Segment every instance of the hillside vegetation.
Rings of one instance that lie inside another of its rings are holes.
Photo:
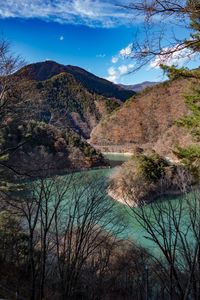
[[[130,206],[140,206],[154,201],[159,198],[160,199],[165,196],[182,194],[187,192],[190,188],[194,181],[194,180],[187,168],[180,164],[173,164],[157,154],[157,153],[153,151],[146,154],[138,154],[134,156],[128,161],[123,164],[110,178],[110,184],[108,190],[109,195],[118,201]],[[185,179],[184,183],[182,180],[183,176]]]
[[[185,96],[191,89],[192,84],[190,80],[186,79],[178,79],[166,82],[154,87],[149,88],[139,95],[133,97],[128,101],[119,109],[115,111],[110,115],[104,118],[92,132],[91,137],[91,143],[100,149],[108,151],[125,152],[134,152],[138,147],[145,150],[153,148],[160,154],[174,158],[173,149],[175,145],[184,146],[192,143],[192,138],[186,129],[177,125],[176,121],[183,116],[190,114],[190,110],[185,101]]]
[[[98,123],[103,115],[105,115],[121,105],[121,101],[114,98],[110,99],[100,95],[90,92],[78,81],[71,74],[66,72],[64,66],[54,63],[48,63],[43,63],[35,64],[24,67],[16,73],[17,80],[19,81],[20,87],[23,92],[23,97],[30,99],[32,109],[35,113],[35,117],[40,121],[43,121],[62,128],[69,127],[76,132],[82,137],[88,139],[92,130]]]
[[[104,160],[101,154],[92,147],[71,130],[69,129],[62,130],[46,123],[34,121],[23,121],[19,123],[14,120],[12,120],[2,129],[0,138],[1,142],[1,153],[7,150],[9,156],[5,158],[5,162],[8,168],[14,169],[16,174],[35,176],[42,175],[46,176],[55,173],[66,171],[69,169],[80,169],[101,166],[105,164]],[[16,148],[16,145],[22,145],[15,151],[12,150]]]
[[[102,117],[110,113],[117,108],[122,105],[121,101],[115,98],[109,98],[91,92],[82,85],[81,80],[76,80],[73,75],[66,71],[66,67],[53,62],[46,62],[25,66],[13,75],[8,76],[8,80],[13,83],[12,89],[4,96],[8,98],[9,105],[2,116],[2,120],[3,127],[1,131],[1,151],[6,152],[6,149],[14,149],[18,147],[5,163],[15,165],[15,169],[23,170],[25,166],[32,170],[38,170],[38,163],[44,160],[44,163],[50,164],[49,169],[83,168],[104,165],[105,163],[101,155],[91,146],[86,141],[90,136],[91,131],[98,123]]]
[[[105,79],[98,77],[91,73],[81,68],[74,66],[66,65],[62,65],[57,63],[53,61],[44,61],[46,62],[41,62],[29,65],[23,68],[15,74],[21,78],[25,78],[30,80],[34,80],[41,81],[49,79],[54,76],[64,72],[72,75],[76,80],[79,83],[92,93],[95,93],[110,98],[115,98],[124,101],[131,97],[131,96],[135,94],[132,90],[128,90],[113,83]]]

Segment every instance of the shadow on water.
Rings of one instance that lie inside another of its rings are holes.
[[[131,158],[132,154],[116,153],[117,154],[111,153],[103,153],[104,157],[108,162],[111,167],[111,168],[115,168],[114,167],[122,165],[125,161],[127,161]]]

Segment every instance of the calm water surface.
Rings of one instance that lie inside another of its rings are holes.
[[[137,222],[131,209],[125,205],[113,200],[111,197],[107,196],[110,201],[114,201],[113,213],[121,215],[125,221],[126,229],[120,234],[119,238],[126,238],[132,240],[138,244],[149,249],[151,251],[158,251],[153,243],[153,242],[147,239],[147,234],[139,223]],[[104,156],[114,163],[115,167],[103,169],[96,170],[92,170],[80,172],[75,173],[73,176],[77,177],[77,181],[80,185],[80,188],[86,184],[86,181],[94,179],[102,178],[106,183],[108,180],[110,175],[117,170],[117,166],[118,166],[123,162],[129,159],[131,156],[120,154],[109,154]],[[172,201],[172,205],[176,206],[177,201],[178,197],[174,198],[175,197],[170,197],[163,201]],[[147,212],[152,208],[149,204],[144,208]],[[181,198],[182,201],[186,202],[182,196]],[[188,216],[184,216],[186,218],[182,220],[186,220]],[[70,176],[69,174],[64,176]],[[138,209],[137,207],[133,209]],[[81,178],[81,180],[78,179]]]

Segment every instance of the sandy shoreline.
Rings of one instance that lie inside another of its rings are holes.
[[[139,200],[137,204],[137,202],[133,201],[127,197],[126,198],[122,196],[116,194],[115,192],[108,188],[107,191],[108,194],[113,200],[118,202],[124,205],[131,207],[138,207],[141,202]],[[149,204],[154,202],[155,201],[160,198],[163,199],[167,197],[174,196],[179,196],[185,194],[179,190],[175,190],[173,191],[166,191],[161,194],[157,195],[155,195],[155,197],[149,201],[145,202]]]
[[[124,205],[128,206],[132,207],[130,206],[137,207],[138,205],[136,203],[127,198],[126,200],[124,197],[123,197],[116,194],[115,192],[108,188],[107,191],[108,194],[113,200],[118,202]]]

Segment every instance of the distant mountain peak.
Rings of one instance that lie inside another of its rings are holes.
[[[159,84],[159,82],[157,82],[145,81],[137,84],[129,85],[119,84],[119,86],[127,90],[131,90],[135,92],[141,92],[148,87],[149,87]]]
[[[134,95],[134,91],[126,89],[107,80],[99,77],[87,71],[82,68],[70,65],[63,65],[51,60],[45,60],[47,61],[30,64],[24,67],[15,74],[15,75],[25,79],[30,80],[43,81],[51,78],[52,77],[61,73],[66,73],[70,74],[75,78],[78,83],[80,83],[89,91],[108,98],[115,98],[124,101]]]

